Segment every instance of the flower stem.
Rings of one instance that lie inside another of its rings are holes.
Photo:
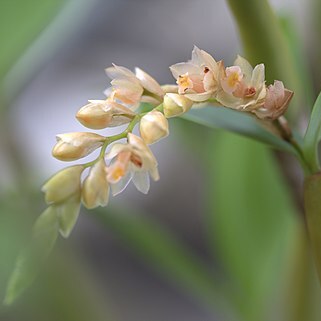
[[[283,138],[285,140],[291,144],[297,152],[297,155],[299,160],[306,175],[311,175],[314,171],[314,166],[308,162],[303,151],[303,150],[300,145],[294,137],[291,130],[285,117],[281,116],[274,123],[275,125],[280,131]]]
[[[128,133],[132,132],[134,128],[141,118],[143,114],[139,114],[134,117],[131,121],[128,126],[122,133],[111,136],[105,138],[104,144],[102,145],[100,153],[98,157],[94,160],[84,164],[83,165],[85,168],[90,167],[97,163],[97,162],[103,158],[104,158],[106,150],[109,144],[111,144],[111,143],[127,137]]]

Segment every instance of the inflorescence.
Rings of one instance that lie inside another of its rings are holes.
[[[63,161],[73,161],[85,157],[97,149],[101,149],[98,158],[85,164],[70,166],[60,171],[47,181],[42,189],[45,194],[45,199],[49,206],[47,210],[55,212],[59,220],[61,234],[65,237],[69,235],[77,218],[81,203],[88,209],[107,205],[109,198],[109,191],[116,195],[123,191],[131,180],[142,193],[147,193],[150,186],[150,177],[156,182],[159,178],[157,160],[148,146],[167,136],[169,131],[167,118],[179,116],[189,111],[193,105],[209,102],[213,104],[253,114],[260,119],[273,121],[283,115],[293,95],[292,91],[285,89],[281,81],[276,80],[273,85],[267,86],[265,82],[264,64],[260,64],[252,68],[248,61],[240,56],[236,58],[233,66],[225,67],[223,61],[217,61],[206,52],[194,46],[191,60],[173,65],[170,69],[176,81],[176,85],[161,85],[143,70],[136,68],[134,73],[126,68],[114,65],[106,69],[107,75],[112,79],[111,86],[105,92],[107,100],[92,100],[78,111],[76,117],[81,124],[90,129],[101,129],[129,124],[122,133],[106,137],[92,132],[76,132],[57,135],[57,142],[52,151],[54,157]],[[148,103],[149,111],[139,112],[141,103]],[[82,174],[86,168],[90,169],[87,177],[82,182]],[[133,134],[133,130],[138,123],[140,136]],[[117,141],[127,139],[126,144]],[[73,217],[72,222],[65,217]],[[106,151],[111,144],[110,150]]]

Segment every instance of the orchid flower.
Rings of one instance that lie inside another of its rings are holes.
[[[195,46],[192,52],[192,59],[187,62],[174,64],[170,68],[178,86],[178,93],[193,101],[198,102],[202,102],[207,100],[213,96],[217,91],[219,82],[218,78],[221,62],[216,62],[214,58],[211,55]]]
[[[138,190],[145,194],[149,191],[150,185],[149,174],[155,182],[159,179],[159,175],[157,167],[157,161],[149,148],[141,138],[133,134],[129,133],[128,136],[128,143],[125,144],[117,143],[113,145],[110,151],[107,155],[107,159],[112,159],[111,164],[107,169],[107,179],[111,186],[113,195],[116,195],[122,192],[127,186],[131,179]]]
[[[220,73],[220,89],[217,93],[216,100],[224,106],[235,109],[246,111],[251,111],[263,106],[266,95],[266,90],[264,68],[264,64],[259,64],[253,69],[247,60],[240,56],[238,56],[234,63],[234,66],[223,68]]]
[[[266,98],[263,106],[258,109],[253,111],[256,115],[258,117],[262,119],[268,119],[272,120],[276,119],[284,114],[293,95],[293,91],[287,90],[289,89],[284,88],[283,82],[276,80],[273,85],[268,86],[267,91]]]
[[[156,80],[139,68],[135,68],[135,74],[127,68],[115,65],[106,69],[107,75],[112,79],[111,84],[112,86],[106,89],[104,93],[112,100],[120,103],[133,110],[136,110],[139,106],[140,102],[145,102],[157,105],[161,102],[164,94],[163,90]]]

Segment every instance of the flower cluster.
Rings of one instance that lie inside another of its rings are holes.
[[[107,98],[103,100],[92,100],[78,111],[76,118],[84,126],[91,129],[103,129],[128,124],[127,129],[120,134],[108,137],[89,132],[80,132],[57,135],[57,142],[53,149],[53,156],[62,161],[73,161],[84,157],[101,147],[100,155],[93,161],[80,165],[70,166],[54,175],[43,187],[46,201],[51,208],[55,209],[60,221],[60,229],[63,236],[68,236],[77,218],[81,202],[88,209],[108,205],[110,188],[114,196],[123,191],[131,180],[142,193],[147,193],[150,186],[150,177],[156,182],[159,178],[157,160],[148,146],[167,136],[169,131],[167,118],[178,116],[190,110],[193,105],[206,102],[253,114],[261,119],[272,121],[283,115],[294,92],[285,89],[282,81],[275,81],[273,85],[266,86],[263,63],[252,68],[247,60],[238,56],[233,66],[225,67],[223,61],[217,61],[206,52],[195,47],[190,61],[173,65],[170,69],[176,81],[176,85],[161,85],[143,70],[136,68],[134,73],[126,68],[115,65],[106,69],[107,75],[112,79],[111,86],[105,92]],[[140,109],[141,103],[146,103],[149,108],[147,112]],[[131,133],[138,123],[140,136]],[[82,177],[86,168],[90,168],[87,177]],[[117,142],[125,138],[127,142]]]
[[[265,81],[264,64],[259,64],[253,68],[246,59],[239,56],[236,59],[233,66],[225,67],[223,61],[217,61],[210,55],[206,52],[195,47],[192,53],[192,59],[188,62],[176,64],[170,67],[172,73],[176,80],[178,87],[178,94],[183,96],[193,102],[204,102],[213,99],[219,104],[225,107],[247,112],[253,113],[258,117],[262,119],[274,120],[284,114],[293,95],[292,91],[285,89],[282,81],[275,81],[274,84],[267,87]]]

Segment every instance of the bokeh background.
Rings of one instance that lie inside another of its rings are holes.
[[[94,213],[83,210],[74,231],[68,240],[61,239],[32,286],[12,306],[0,308],[0,320],[67,321],[98,320],[129,321],[196,321],[229,320],[229,314],[243,314],[238,320],[302,320],[282,317],[292,313],[297,315],[295,300],[305,299],[304,288],[316,298],[319,294],[310,279],[298,280],[291,262],[298,260],[293,254],[299,252],[296,242],[300,233],[300,200],[296,190],[302,176],[293,160],[272,154],[257,144],[178,119],[170,120],[170,136],[152,147],[159,162],[160,181],[152,185],[149,195],[141,195],[131,185],[120,195],[110,200],[110,207]],[[101,99],[109,81],[103,70],[114,63],[131,68],[138,66],[152,75],[162,84],[175,82],[167,67],[177,62],[189,60],[194,44],[231,64],[242,48],[236,23],[226,2],[222,0],[166,0],[162,1],[132,0],[27,0],[0,0],[0,75],[1,79],[0,172],[0,296],[4,296],[6,283],[18,252],[28,237],[34,220],[45,207],[39,189],[45,180],[66,165],[50,156],[57,133],[85,130],[73,116],[90,99]],[[315,42],[319,6],[317,1],[291,0],[275,0],[270,2],[276,14],[290,20],[305,57],[307,70],[311,71],[315,66],[320,45]],[[319,309],[304,304],[303,311],[319,316]],[[293,179],[279,173],[284,162]],[[266,195],[271,189],[283,197],[276,199]],[[290,296],[292,280],[298,283],[294,290],[296,299]],[[318,76],[314,75],[314,88],[319,88]],[[264,309],[265,319],[256,318]],[[231,280],[239,289],[227,285]],[[312,269],[310,265],[298,268]]]

